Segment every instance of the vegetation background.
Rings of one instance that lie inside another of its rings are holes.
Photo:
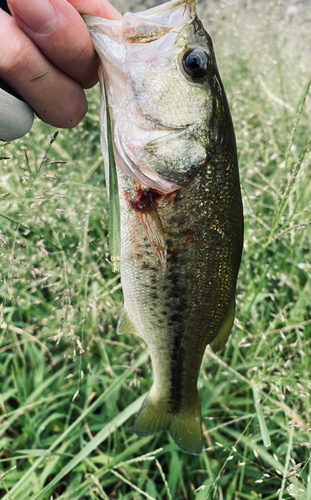
[[[210,0],[198,5],[199,14],[213,39],[219,67],[231,107],[236,130],[245,213],[245,247],[239,280],[237,319],[226,348],[217,357],[207,350],[199,380],[205,440],[205,450],[199,457],[183,454],[164,432],[141,440],[133,432],[133,418],[152,382],[150,361],[145,344],[138,337],[116,337],[116,325],[123,304],[119,276],[112,273],[108,251],[107,197],[99,143],[98,88],[88,92],[90,111],[76,129],[56,131],[38,119],[28,136],[11,144],[1,144],[0,159],[1,282],[0,287],[0,497],[6,500],[93,500],[97,499],[252,500],[311,500],[311,377],[311,300],[310,153],[311,2],[280,0]],[[160,2],[114,1],[118,9],[138,11]]]

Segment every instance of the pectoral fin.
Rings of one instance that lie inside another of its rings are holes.
[[[152,247],[156,253],[160,261],[162,268],[165,269],[167,264],[167,255],[166,244],[164,236],[163,231],[161,220],[156,209],[153,204],[146,210],[138,210],[137,213],[140,220],[145,230],[149,240]]]
[[[140,336],[133,324],[128,315],[126,308],[124,307],[121,314],[118,324],[117,329],[117,333],[118,335],[123,334],[132,334]]]
[[[234,298],[231,303],[229,307],[226,315],[221,326],[218,334],[214,340],[212,341],[210,345],[214,352],[215,352],[223,348],[226,343],[228,338],[234,321],[235,313],[235,298]]]

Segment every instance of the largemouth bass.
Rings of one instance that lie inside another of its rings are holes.
[[[140,437],[167,429],[181,450],[198,455],[202,449],[201,405],[197,389],[197,381],[204,350],[209,343],[215,351],[224,346],[234,321],[236,283],[241,257],[243,237],[243,217],[234,129],[224,89],[218,71],[211,39],[196,14],[195,0],[174,0],[144,12],[125,14],[119,22],[86,16],[86,21],[102,65],[112,122],[112,130],[118,177],[121,218],[121,278],[124,295],[124,307],[118,326],[118,334],[133,333],[142,337],[148,345],[154,372],[153,385],[136,419],[135,430]],[[106,111],[103,105],[101,115],[106,172],[108,172]]]

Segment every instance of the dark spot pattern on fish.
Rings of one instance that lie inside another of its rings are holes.
[[[183,282],[183,273],[177,271],[182,268],[182,263],[183,259],[179,259],[170,248],[169,250],[168,263],[168,273],[165,288],[167,296],[173,303],[168,312],[164,311],[168,316],[167,323],[172,342],[170,353],[170,374],[171,382],[169,399],[172,406],[171,407],[173,412],[178,412],[181,407],[183,401],[184,383],[183,379],[184,365],[184,349],[182,345],[185,333],[185,312],[187,308],[187,292]],[[173,246],[173,239],[171,242]]]
[[[177,323],[171,330],[173,342],[172,348],[170,354],[171,383],[170,394],[169,399],[172,405],[172,409],[174,412],[178,412],[182,406],[183,394],[183,377],[184,365],[183,361],[184,355],[184,349],[182,345],[183,334],[182,327],[181,323]]]
[[[151,270],[150,266],[144,261],[142,264],[142,269],[149,270]]]

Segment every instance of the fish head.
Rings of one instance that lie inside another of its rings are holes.
[[[196,13],[194,0],[175,0],[140,13],[126,13],[121,20],[115,21],[87,17],[86,21],[102,65],[112,119],[116,164],[125,173],[142,184],[165,193],[172,192],[187,185],[204,164],[208,161],[222,142],[222,121],[230,119],[226,98],[217,68],[212,42]],[[102,125],[105,129],[105,117],[103,113]]]

